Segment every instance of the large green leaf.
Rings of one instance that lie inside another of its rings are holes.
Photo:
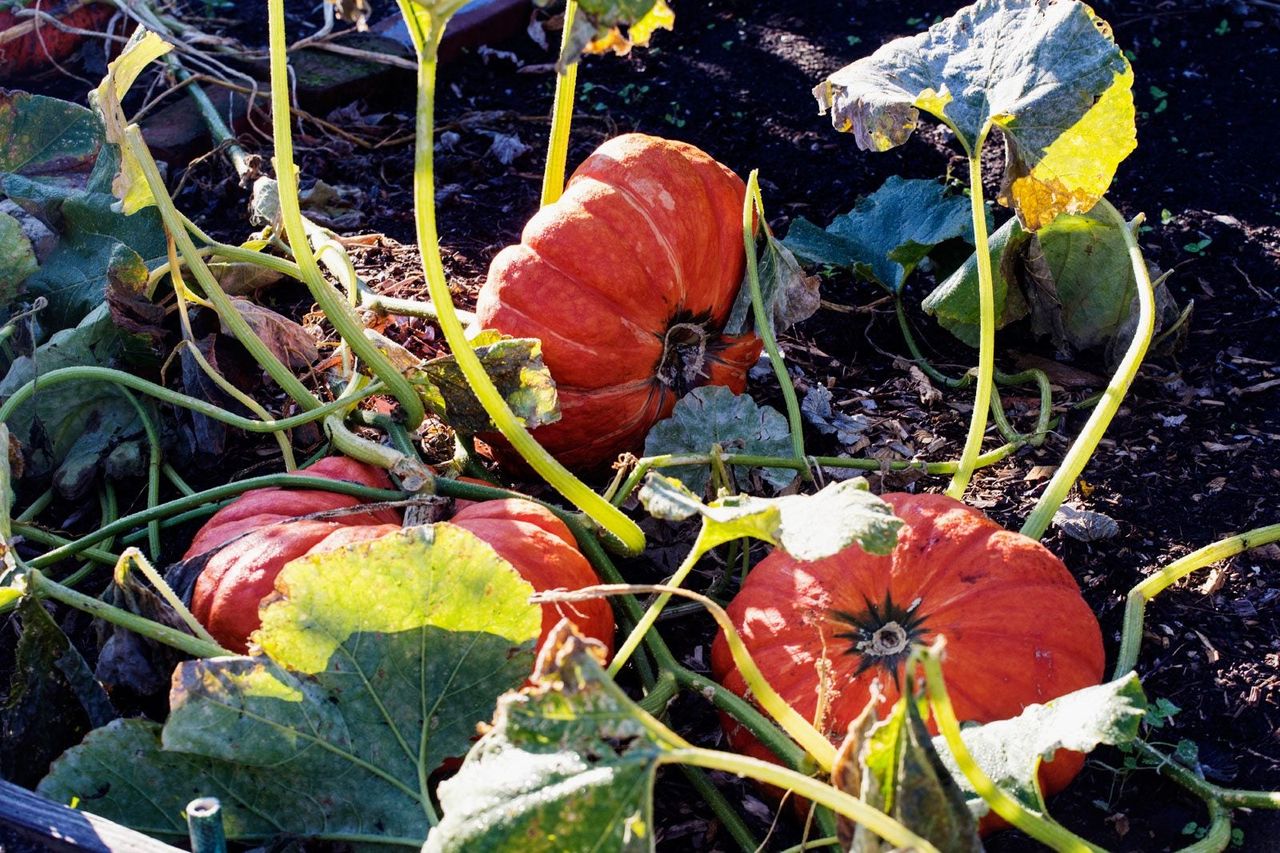
[[[1038,781],[1038,771],[1042,760],[1050,757],[1059,749],[1087,753],[1100,744],[1123,745],[1135,739],[1147,705],[1140,681],[1133,672],[1121,679],[1076,691],[1041,705],[1032,705],[1016,718],[963,729],[962,738],[976,762],[998,787],[1016,798],[1027,808],[1043,814],[1045,807]],[[990,807],[972,788],[956,764],[943,738],[934,737],[934,746],[965,795],[970,809],[977,818],[985,815]]]
[[[428,838],[424,853],[521,851],[525,853],[596,850],[645,852],[653,849],[652,789],[655,772],[666,746],[653,735],[649,719],[602,670],[599,645],[572,634],[564,621],[551,636],[540,658],[534,686],[502,697],[491,730],[474,746],[459,772],[438,787],[444,817]]]
[[[934,246],[952,238],[973,239],[969,200],[961,196],[947,196],[945,184],[934,180],[908,179],[892,176],[874,193],[859,200],[851,211],[835,218],[825,230],[801,217],[792,223],[784,244],[806,262],[852,268],[858,275],[878,283],[894,294],[900,292],[905,279]]]
[[[1109,26],[1078,0],[980,0],[917,35],[896,40],[829,76],[813,90],[823,112],[830,110],[834,127],[853,132],[862,149],[882,151],[902,144],[916,128],[921,108],[948,124],[971,152],[993,127],[1000,130],[1006,143],[1006,166],[1002,201],[1012,206],[1028,230],[1036,231],[1062,212],[1087,212],[1104,194],[1120,161],[1136,147],[1131,68],[1112,38]]]
[[[262,605],[263,626],[254,636],[262,654],[189,661],[174,671],[170,716],[160,733],[146,724],[122,723],[95,732],[61,758],[38,790],[63,803],[75,797],[98,814],[152,834],[185,835],[180,812],[193,795],[217,795],[222,801],[230,837],[247,841],[282,834],[360,842],[420,845],[427,833],[431,809],[428,777],[445,759],[466,753],[478,722],[489,716],[499,695],[520,685],[530,671],[542,610],[528,601],[532,588],[487,544],[463,529],[443,524],[409,530],[339,551],[305,557],[287,565],[276,582],[277,594]]]
[[[704,528],[704,544],[707,548],[742,537],[751,537],[779,546],[798,559],[811,561],[833,555],[855,543],[871,554],[888,554],[894,549],[902,520],[893,515],[892,507],[869,491],[865,478],[854,478],[829,484],[815,494],[764,498],[747,495],[729,496],[704,504],[678,480],[651,472],[638,496],[648,512],[656,518],[678,521],[701,515]]]
[[[670,417],[654,425],[645,439],[644,455],[649,456],[668,454],[706,454],[715,443],[728,453],[786,457],[791,454],[791,438],[786,418],[772,407],[759,407],[749,395],[736,395],[724,386],[703,386],[695,389],[677,402]],[[710,479],[710,467],[703,465],[672,468],[672,474],[695,494],[705,495]],[[778,490],[791,483],[797,476],[795,469],[761,468],[762,477]]]
[[[5,142],[0,148],[0,191],[9,194],[8,181],[15,176],[53,187],[75,188],[83,185],[97,158],[103,143],[102,124],[92,111],[78,105],[50,97],[0,89],[0,138]]]
[[[17,296],[20,286],[38,267],[35,254],[30,241],[23,231],[21,223],[11,215],[0,211],[0,312],[7,310]]]
[[[25,476],[41,478],[52,474],[55,486],[64,497],[74,500],[85,494],[112,453],[138,457],[146,440],[137,411],[116,385],[99,382],[68,382],[37,390],[29,403],[15,410],[6,424],[14,437],[22,444],[26,461]],[[31,354],[17,358],[0,384],[0,398],[7,398],[39,375],[61,368],[79,366],[114,366],[123,362],[133,341],[113,323],[108,305],[102,304],[75,328],[59,331]],[[155,417],[154,405],[143,399],[141,403]]]
[[[1021,286],[1023,251],[1034,236],[1021,227],[1016,218],[1011,218],[990,236],[989,244],[995,302],[996,329],[1001,328],[1024,317],[1029,310]],[[924,299],[922,307],[925,312],[934,316],[941,325],[965,343],[977,348],[979,340],[978,269],[976,251]]]

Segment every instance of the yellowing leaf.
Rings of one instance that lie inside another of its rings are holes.
[[[90,95],[90,103],[99,113],[103,121],[107,141],[120,147],[121,160],[120,169],[112,182],[112,192],[120,202],[113,208],[127,215],[154,204],[154,199],[142,173],[141,168],[124,143],[124,132],[127,122],[121,104],[121,100],[148,64],[171,50],[172,46],[155,33],[139,27],[129,41],[121,55],[109,64],[107,73],[100,84]]]

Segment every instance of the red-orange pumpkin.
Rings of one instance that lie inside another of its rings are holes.
[[[211,517],[195,538],[184,560],[213,551],[195,584],[191,611],[217,641],[232,651],[246,652],[250,634],[260,626],[259,606],[262,599],[273,592],[276,578],[287,562],[305,555],[330,551],[352,543],[379,538],[402,529],[398,511],[386,509],[347,514],[330,519],[302,518],[316,512],[358,506],[359,499],[320,490],[259,489],[248,492]],[[467,504],[450,521],[486,541],[538,591],[559,588],[577,588],[599,583],[598,576],[577,548],[571,532],[553,513],[530,501],[511,499]],[[571,619],[583,633],[612,647],[614,626],[611,608],[603,599],[580,603],[543,606],[541,642],[562,616]],[[346,480],[374,487],[392,487],[384,471],[343,457],[329,457],[298,474]]]
[[[8,9],[0,9],[0,79],[13,79],[43,70],[68,58],[87,37],[65,31],[42,19],[26,17],[20,18]],[[96,30],[113,16],[117,9],[110,3],[79,0],[56,0],[40,4],[30,3],[26,6],[37,8],[69,27],[87,30]]]
[[[725,336],[722,332],[743,277],[742,207],[746,188],[738,177],[695,146],[632,132],[605,142],[577,168],[560,200],[541,209],[525,226],[520,244],[506,248],[495,257],[477,301],[477,324],[514,336],[540,338],[545,362],[557,383],[562,419],[536,431],[537,440],[566,465],[577,469],[599,468],[622,452],[638,450],[651,425],[669,415],[675,401],[689,389],[706,384],[726,385],[739,394],[762,346],[756,335]],[[502,460],[515,459],[499,438],[485,437]]]
[[[948,639],[943,671],[957,715],[963,721],[986,722],[1016,716],[1026,707],[1102,681],[1104,660],[1100,627],[1065,565],[1039,542],[1001,528],[979,511],[943,495],[897,494],[883,495],[904,522],[893,554],[874,557],[855,545],[829,558],[803,563],[778,549],[753,569],[727,611],[756,662],[779,694],[808,720],[814,718],[819,692],[821,660],[829,662],[828,710],[819,727],[838,743],[869,698],[872,681],[879,680],[888,708],[898,697],[897,683],[911,643],[929,643],[940,634]],[[1041,768],[1041,783],[1047,795],[1067,785],[1084,763],[1080,754],[1062,753]],[[747,691],[721,634],[712,645],[712,668],[718,680],[741,696]],[[733,748],[770,760],[773,755],[731,719],[723,719]]]

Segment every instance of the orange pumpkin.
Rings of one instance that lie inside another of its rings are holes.
[[[684,143],[633,133],[607,140],[577,168],[560,200],[541,209],[526,225],[520,243],[497,254],[477,299],[477,325],[513,336],[540,338],[545,362],[557,384],[562,420],[536,430],[537,440],[569,468],[590,469],[606,466],[621,452],[638,450],[651,425],[669,415],[676,400],[690,389],[707,384],[727,385],[738,394],[745,389],[746,373],[758,358],[762,344],[753,333],[731,337],[722,333],[744,274],[742,211],[745,189],[741,179],[701,150]],[[483,437],[503,462],[517,458],[498,436]]]
[[[358,506],[359,499],[320,490],[270,488],[250,491],[212,516],[197,535],[184,559],[209,554],[192,593],[191,611],[219,643],[233,651],[246,653],[250,634],[260,626],[259,603],[274,591],[275,579],[287,563],[302,556],[334,550],[353,543],[376,539],[402,529],[399,512],[391,508],[346,514],[327,519],[305,518],[309,514]],[[470,531],[489,544],[538,591],[589,586],[600,580],[579,550],[569,528],[546,508],[527,500],[510,499],[471,503],[457,512],[451,522]],[[543,604],[543,622],[539,645],[562,616],[571,619],[584,634],[597,638],[612,648],[614,625],[611,607],[603,599],[579,604]],[[384,471],[343,457],[329,457],[298,474],[347,480],[378,488],[392,487]]]
[[[65,31],[43,19],[27,17],[20,18],[7,8],[0,9],[0,79],[15,79],[50,69],[54,64],[67,59],[86,40],[84,35]],[[39,5],[40,10],[68,27],[86,30],[96,30],[108,21],[117,10],[112,4],[93,0],[56,0]]]
[[[883,495],[904,522],[894,551],[886,556],[870,555],[856,545],[826,559],[803,563],[778,549],[753,568],[728,611],[752,656],[778,693],[804,717],[813,720],[821,688],[827,691],[827,712],[818,727],[838,743],[869,699],[872,682],[879,680],[887,708],[898,699],[898,682],[912,643],[928,643],[941,634],[948,640],[943,672],[960,721],[986,722],[1014,717],[1026,707],[1102,681],[1104,657],[1099,625],[1065,565],[1038,541],[1003,529],[979,511],[943,495]],[[1048,795],[1066,786],[1083,765],[1083,755],[1063,752],[1041,768],[1041,785]],[[717,679],[740,696],[747,692],[721,634],[712,645],[712,667]],[[773,756],[734,720],[723,719],[733,748],[772,761]],[[829,668],[829,677],[820,680],[820,667]]]

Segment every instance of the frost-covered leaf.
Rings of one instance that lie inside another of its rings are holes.
[[[487,373],[514,413],[531,429],[558,421],[561,417],[554,379],[542,360],[541,342],[536,339],[507,338],[494,331],[486,331],[475,337],[471,342]],[[427,406],[460,433],[471,434],[496,429],[452,355],[447,355],[426,362],[411,372]]]
[[[701,514],[704,527],[704,543],[707,548],[742,537],[751,537],[779,546],[798,559],[811,561],[832,555],[855,543],[871,554],[889,554],[896,544],[902,521],[894,515],[891,506],[869,492],[865,479],[857,478],[829,484],[815,494],[764,498],[747,495],[727,496],[705,505],[678,480],[651,472],[638,496],[648,512],[656,518],[677,521]]]
[[[769,234],[758,261],[758,275],[763,305],[775,335],[812,316],[820,306],[820,278],[805,273],[789,248]],[[731,335],[742,334],[755,327],[749,281],[745,276],[725,327],[725,333]]]
[[[992,128],[999,128],[1007,147],[1002,201],[1012,206],[1028,230],[1036,231],[1062,212],[1087,212],[1104,194],[1120,161],[1136,147],[1131,67],[1112,39],[1110,27],[1078,0],[980,0],[917,35],[898,39],[829,76],[813,90],[822,111],[829,110],[836,129],[854,132],[859,148],[881,151],[903,144],[916,128],[921,108],[948,124],[971,152]]]
[[[1039,764],[1061,748],[1086,754],[1100,744],[1119,745],[1129,743],[1136,737],[1147,708],[1145,696],[1136,674],[1131,673],[1121,679],[1076,691],[1042,705],[1031,705],[1015,718],[962,729],[962,739],[978,764],[997,786],[1017,799],[1028,808],[1043,814],[1045,808],[1038,781]],[[971,812],[978,818],[989,811],[986,803],[971,787],[955,763],[941,736],[934,738],[934,746],[965,795]]]
[[[1023,251],[1034,236],[1021,227],[1016,218],[1011,218],[990,235],[989,242],[995,302],[996,329],[1001,328],[1024,317],[1029,310],[1022,289]],[[979,338],[978,269],[976,251],[925,298],[922,306],[925,313],[933,315],[942,326],[966,344],[977,347]]]
[[[37,389],[29,404],[19,407],[8,420],[7,427],[24,448],[25,476],[42,478],[52,474],[55,487],[66,499],[76,500],[85,494],[112,453],[131,443],[139,451],[146,438],[136,410],[116,385],[100,382],[70,382]],[[113,323],[108,306],[103,304],[75,328],[58,332],[32,354],[17,358],[0,384],[0,400],[10,396],[28,382],[55,369],[76,366],[112,366],[124,361],[132,340]],[[154,405],[142,397],[139,402],[156,418]]]
[[[736,395],[726,387],[713,385],[696,388],[676,403],[670,417],[654,425],[645,440],[644,455],[649,456],[668,454],[705,454],[717,443],[727,453],[785,457],[791,455],[791,438],[786,418],[771,407],[757,405],[749,395]],[[671,473],[695,494],[705,495],[710,479],[709,466],[697,465],[671,468]],[[796,478],[797,472],[791,469],[762,468],[762,477],[775,488],[782,489]]]
[[[966,806],[966,801],[937,752],[913,699],[903,697],[894,707],[889,717],[874,727],[864,738],[859,757],[862,766],[861,791],[851,791],[887,813],[919,835],[933,842],[942,853],[979,853],[983,849],[978,837],[976,821]],[[889,853],[894,847],[858,825],[852,832],[851,853]]]
[[[664,0],[580,0],[569,37],[564,41],[557,66],[561,73],[584,54],[599,54],[611,51],[619,55],[626,55],[633,45],[646,46],[656,29],[672,30],[674,23],[674,13]],[[542,5],[547,5],[551,0],[537,0]],[[626,35],[622,31],[623,26],[627,28]]]
[[[652,810],[652,788],[658,764],[667,747],[654,736],[646,716],[604,672],[600,645],[575,635],[565,620],[549,636],[531,686],[501,698],[490,730],[475,744],[457,775],[441,784],[438,792],[444,817],[428,838],[424,853],[520,850],[529,853],[587,850],[639,852],[653,850],[655,825]]]
[[[1071,538],[1085,543],[1113,538],[1119,534],[1119,527],[1116,521],[1104,513],[1078,508],[1068,504],[1062,504],[1054,515],[1053,524]]]
[[[850,212],[836,217],[825,230],[801,217],[793,221],[784,244],[807,262],[854,269],[855,273],[884,287],[892,293],[900,292],[905,279],[934,246],[952,238],[964,238],[972,242],[972,224],[969,201],[963,196],[946,194],[946,186],[939,181],[892,176],[874,193],[859,200]]]
[[[413,529],[335,552],[305,557],[288,564],[276,581],[277,594],[262,605],[263,626],[253,635],[263,654],[188,661],[175,670],[170,698],[171,713],[162,730],[150,723],[122,721],[94,732],[60,759],[38,789],[51,800],[92,802],[95,813],[153,835],[186,837],[181,811],[193,796],[214,795],[220,797],[229,838],[257,842],[281,834],[347,842],[420,844],[428,832],[428,777],[444,760],[467,752],[478,721],[488,718],[499,695],[518,686],[529,673],[542,610],[528,601],[532,589],[491,547],[467,531],[443,524]]]
[[[863,415],[847,415],[842,412],[834,412],[832,404],[833,393],[823,385],[814,385],[806,393],[801,403],[800,409],[803,417],[823,434],[834,434],[839,442],[844,445],[855,444],[871,426],[871,420]]]
[[[6,312],[17,296],[22,284],[38,267],[34,250],[19,221],[9,214],[0,212],[0,313]]]
[[[101,117],[107,141],[119,147],[120,167],[112,182],[112,191],[119,202],[113,209],[128,216],[156,203],[139,164],[126,145],[124,132],[128,122],[120,102],[147,65],[171,50],[172,46],[155,33],[140,25],[134,32],[120,55],[108,65],[107,73],[99,85],[89,96],[90,104]]]

